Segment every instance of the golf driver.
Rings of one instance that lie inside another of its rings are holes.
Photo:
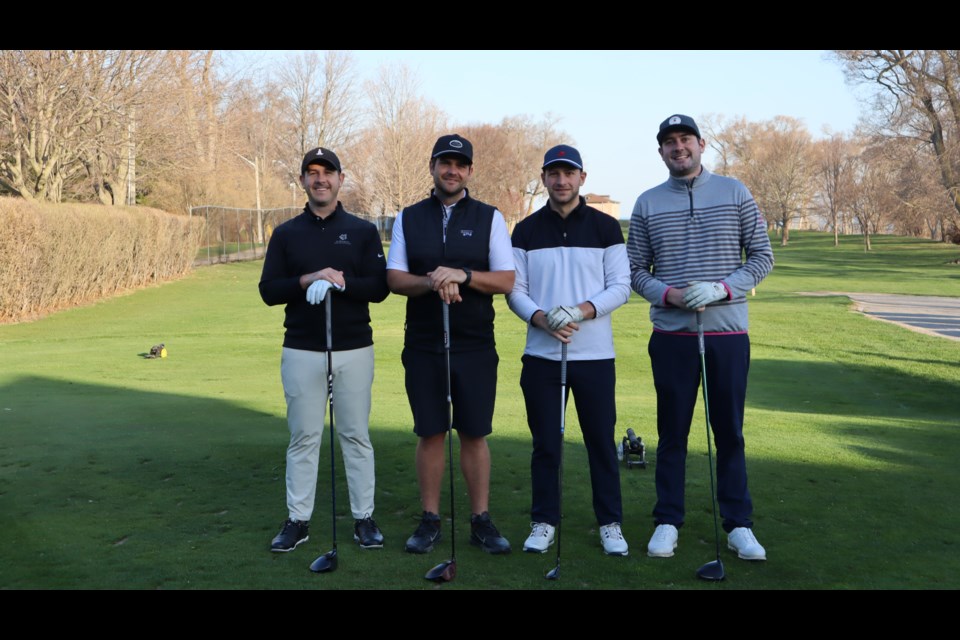
[[[702,319],[702,313],[699,309],[696,313],[698,342],[700,361],[701,379],[706,420],[706,427],[711,490],[711,494],[716,553],[716,559],[701,566],[697,571],[697,578],[709,581],[722,581],[725,577],[725,572],[720,556],[720,546],[717,511],[717,502],[712,455],[711,434],[706,370],[705,365],[705,346]]]
[[[329,438],[331,483],[331,506],[333,549],[313,560],[310,566],[310,570],[316,573],[324,573],[334,571],[338,567],[337,548],[336,520],[335,477],[335,459],[334,455],[335,443],[333,390],[332,349],[332,291],[328,291],[325,299],[326,311],[326,344],[327,366],[327,385],[330,421]]]
[[[447,432],[450,487],[451,543],[451,556],[449,560],[442,562],[429,570],[425,576],[427,580],[438,582],[451,582],[456,576],[455,543],[455,524],[454,475],[452,433],[452,401],[450,363],[450,334],[449,303],[443,301],[443,327],[446,368],[447,396],[446,395],[448,426]]]
[[[563,452],[565,425],[566,386],[567,364],[567,342],[561,343],[561,372],[560,376],[561,388],[561,400],[560,435],[561,439],[560,446],[559,485],[558,495],[560,507],[560,515],[557,526],[556,533],[557,553],[556,564],[555,568],[546,573],[545,578],[549,580],[557,580],[560,576],[560,564],[561,532],[563,516],[562,509],[563,463]]]

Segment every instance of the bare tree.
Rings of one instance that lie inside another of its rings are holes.
[[[80,196],[93,197],[106,204],[126,203],[135,177],[136,125],[138,108],[142,105],[145,90],[162,57],[162,52],[111,50],[90,51],[74,50],[2,50],[0,54],[0,187],[29,200],[61,201],[68,189],[80,190]],[[87,187],[82,186],[85,173]]]
[[[355,178],[365,180],[363,185],[354,180],[355,186],[366,194],[369,209],[367,213],[388,215],[397,212],[404,206],[421,199],[428,194],[432,183],[427,167],[432,146],[445,127],[446,116],[438,107],[418,95],[418,80],[407,66],[381,67],[376,79],[365,84],[370,106],[370,118],[369,129],[363,138],[364,153],[355,153],[358,158],[364,154],[370,164],[364,174],[357,174]]]
[[[787,246],[789,239],[789,230],[792,222],[806,215],[812,195],[813,156],[811,136],[801,121],[787,116],[777,116],[771,120],[755,123],[739,118],[720,128],[711,124],[715,137],[712,144],[721,149],[721,156],[726,166],[717,171],[736,176],[747,185],[770,224],[781,232],[781,246]]]
[[[960,220],[960,149],[957,144],[960,133],[960,50],[854,50],[834,52],[845,67],[849,78],[852,82],[876,84],[879,89],[875,96],[873,122],[881,133],[915,140],[930,147],[936,171],[957,215]]]
[[[851,191],[852,165],[860,150],[854,144],[852,140],[842,133],[830,133],[827,138],[817,141],[814,145],[816,158],[814,170],[814,180],[819,200],[826,212],[827,219],[834,236],[834,246],[839,246],[839,236],[844,224],[844,215],[848,208],[848,197]]]
[[[521,219],[533,212],[535,204],[545,192],[540,178],[543,155],[547,149],[563,142],[572,143],[572,139],[556,128],[557,119],[549,114],[542,121],[536,121],[527,116],[506,117],[498,124],[476,124],[457,128],[473,143],[477,167],[472,182],[472,190],[477,196],[500,208],[510,229]]]

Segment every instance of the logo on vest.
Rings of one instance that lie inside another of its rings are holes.
[[[462,237],[472,237],[473,231],[474,230],[465,229],[461,229],[460,232]]]
[[[333,244],[338,245],[352,245],[348,238],[348,234],[343,233],[339,235],[338,240]]]

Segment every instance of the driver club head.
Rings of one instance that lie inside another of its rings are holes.
[[[439,583],[452,581],[456,576],[456,563],[453,559],[442,562],[434,567],[425,575],[425,579]]]
[[[723,565],[719,557],[717,560],[706,563],[697,570],[697,577],[703,580],[715,582],[723,581],[725,578],[725,573]]]
[[[338,563],[337,551],[334,549],[320,556],[313,561],[309,567],[312,572],[317,573],[324,573],[336,570]]]
[[[554,580],[558,580],[560,576],[560,569],[559,565],[553,569],[547,572],[545,576],[545,579],[553,581]]]

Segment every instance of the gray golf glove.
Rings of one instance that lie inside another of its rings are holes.
[[[306,298],[309,303],[314,305],[321,304],[324,300],[330,288],[334,287],[328,280],[317,280],[309,286],[306,292]]]
[[[548,312],[546,317],[548,325],[551,331],[556,331],[572,322],[577,323],[581,322],[584,318],[583,312],[576,306],[565,306],[561,305],[555,307]]]
[[[684,294],[684,302],[689,309],[695,309],[703,307],[711,303],[721,300],[726,299],[728,294],[726,289],[720,282],[692,282]]]

